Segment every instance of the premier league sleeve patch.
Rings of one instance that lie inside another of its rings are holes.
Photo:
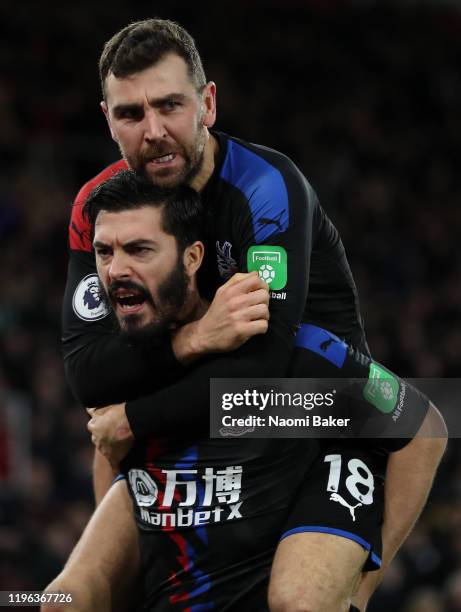
[[[95,274],[90,274],[83,278],[75,290],[72,302],[74,312],[79,318],[85,321],[96,321],[106,317],[109,313],[109,308],[106,302],[103,298],[98,276]]]

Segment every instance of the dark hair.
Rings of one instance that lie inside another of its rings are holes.
[[[150,181],[141,177],[131,170],[123,170],[99,185],[90,193],[85,204],[83,212],[90,222],[92,229],[92,237],[94,233],[94,227],[98,214],[102,211],[115,213],[127,210],[133,210],[145,207],[161,208],[162,216],[162,227],[165,232],[175,237],[180,255],[187,246],[198,240],[203,240],[204,217],[202,204],[199,194],[190,187],[186,185],[173,189],[162,189],[156,186]]]
[[[201,59],[194,40],[188,32],[178,24],[170,20],[154,19],[147,19],[130,24],[114,35],[105,45],[99,61],[99,70],[103,95],[105,98],[105,80],[110,71],[118,78],[123,78],[145,69],[155,64],[169,53],[174,53],[183,58],[186,63],[189,75],[197,90],[200,91],[206,85],[206,79]]]

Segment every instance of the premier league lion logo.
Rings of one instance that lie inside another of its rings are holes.
[[[82,279],[76,289],[73,298],[73,309],[76,315],[81,319],[87,321],[94,321],[102,319],[109,314],[109,308],[102,296],[99,280],[96,274],[91,274]]]
[[[99,284],[97,281],[91,281],[88,285],[88,287],[83,296],[83,304],[90,310],[94,310],[92,309],[98,308],[101,302],[101,294]]]

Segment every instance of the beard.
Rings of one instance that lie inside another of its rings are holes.
[[[203,165],[206,136],[206,130],[199,124],[195,138],[192,144],[188,146],[176,143],[173,147],[162,140],[156,141],[152,141],[149,147],[145,149],[137,156],[129,156],[125,154],[121,147],[119,147],[122,155],[130,168],[142,178],[152,181],[153,184],[164,188],[175,188],[184,184],[190,184],[200,171]],[[153,173],[148,170],[147,165],[153,158],[160,157],[168,154],[173,153],[182,157],[184,164],[180,170],[168,168],[168,167],[162,169],[161,164]]]
[[[187,299],[189,280],[182,261],[178,256],[178,260],[173,270],[159,286],[157,292],[157,296],[155,300],[146,287],[131,281],[113,281],[106,292],[104,289],[102,298],[114,308],[114,293],[119,289],[133,290],[138,292],[153,309],[155,313],[151,320],[146,323],[142,324],[142,315],[134,314],[129,314],[123,317],[116,316],[117,333],[129,344],[147,353],[160,344],[165,335],[180,324],[179,314]]]

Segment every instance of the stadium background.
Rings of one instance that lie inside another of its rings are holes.
[[[98,106],[100,95],[96,62],[104,41],[127,22],[152,15],[177,19],[196,37],[209,78],[218,83],[218,129],[282,150],[295,160],[318,191],[321,201],[341,231],[360,292],[370,345],[375,357],[402,375],[420,377],[458,377],[461,351],[460,286],[461,184],[457,172],[461,164],[461,13],[455,3],[313,1],[136,2],[136,9],[121,1],[61,5],[3,0],[0,8],[0,589],[40,589],[58,572],[91,513],[90,463],[92,452],[85,428],[86,417],[65,386],[59,343],[60,307],[66,272],[66,228],[72,199],[80,185],[118,156]],[[461,444],[452,440],[427,509],[393,565],[370,611],[440,612],[461,610]]]

